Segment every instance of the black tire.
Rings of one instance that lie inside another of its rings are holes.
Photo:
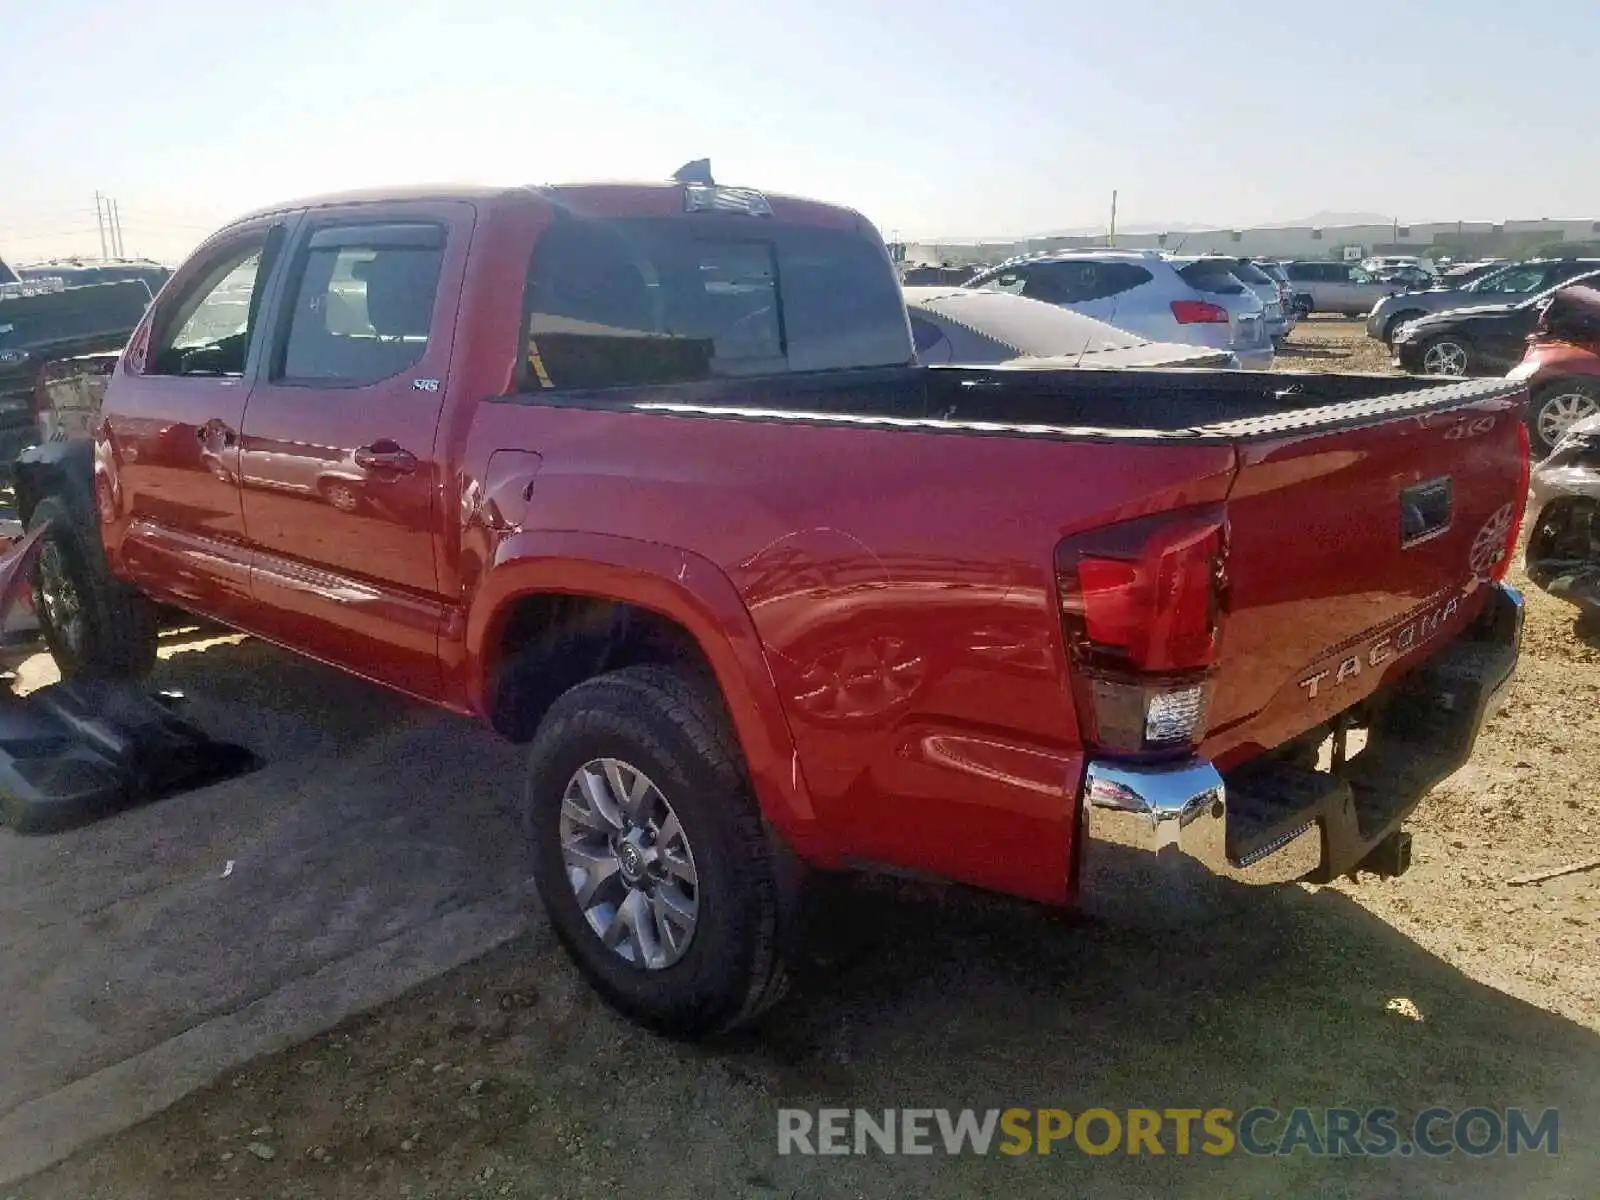
[[[531,747],[523,813],[534,879],[552,928],[576,966],[607,1004],[649,1029],[675,1038],[700,1038],[750,1022],[781,998],[788,984],[788,939],[795,907],[751,789],[740,752],[718,696],[706,680],[665,667],[648,665],[625,668],[581,683],[558,698],[543,718]],[[560,824],[564,794],[582,766],[602,758],[620,760],[647,775],[670,805],[688,842],[697,876],[695,928],[676,962],[654,969],[635,964],[605,945],[587,917],[569,880]]]
[[[1539,458],[1547,457],[1554,449],[1556,440],[1572,422],[1600,414],[1600,383],[1581,380],[1557,380],[1539,389],[1529,403],[1525,419],[1528,426],[1532,453]],[[1586,401],[1592,403],[1592,408],[1584,406]]]
[[[29,530],[48,522],[34,569],[33,586],[41,632],[63,679],[92,678],[138,679],[150,673],[157,659],[158,611],[147,599],[112,576],[107,566],[97,527],[60,496],[46,496],[38,502],[28,520]]]
[[[1384,330],[1382,341],[1387,345],[1392,345],[1395,333],[1401,325],[1408,321],[1417,319],[1425,315],[1421,310],[1407,310],[1397,314],[1390,319]]]

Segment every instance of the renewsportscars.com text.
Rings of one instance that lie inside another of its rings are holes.
[[[779,1109],[778,1153],[814,1155],[1021,1155],[1054,1153],[1223,1156],[1239,1153],[1258,1156],[1369,1157],[1559,1153],[1559,1111],[1479,1107],[1456,1110],[1438,1107],[1423,1110],[1406,1122],[1394,1108],[1296,1108],[1283,1112],[1266,1106],[1237,1111],[1225,1108],[1110,1109],[1098,1106],[1077,1111],[1051,1108],[965,1109]]]

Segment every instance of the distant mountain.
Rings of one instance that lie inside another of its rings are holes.
[[[1387,215],[1369,212],[1340,212],[1323,210],[1303,218],[1279,222],[1264,222],[1251,228],[1322,228],[1359,225],[1391,225],[1395,219]]]
[[[1221,228],[1215,224],[1188,222],[1174,222],[1166,223],[1145,221],[1118,224],[1118,232],[1131,234],[1200,231]],[[1106,223],[1095,226],[1089,226],[1050,230],[1040,234],[1030,235],[1034,237],[1052,237],[1069,236],[1073,237],[1100,236],[1107,233]]]

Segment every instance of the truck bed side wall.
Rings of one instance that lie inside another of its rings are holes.
[[[1127,517],[1221,499],[1231,477],[1233,451],[1227,446],[1104,445],[817,424],[779,427],[767,422],[575,408],[543,403],[493,402],[480,406],[468,472],[482,472],[488,449],[521,445],[542,455],[518,537],[507,540],[486,575],[515,572],[519,543],[580,531],[684,552],[685,571],[704,563],[730,580],[759,639],[764,668],[737,654],[742,670],[764,669],[770,677],[740,686],[744,695],[776,691],[824,841],[846,856],[1052,900],[1065,898],[1082,749],[1070,699],[1051,563],[1061,536]],[[468,616],[468,656],[482,663],[493,647],[471,645],[472,633],[492,627],[475,609],[506,587],[489,582]],[[783,775],[795,764],[757,761],[751,764],[758,779]],[[522,570],[552,587],[561,575],[534,562]],[[723,627],[718,636],[735,643],[740,630]]]

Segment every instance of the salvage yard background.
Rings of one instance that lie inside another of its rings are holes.
[[[1600,854],[1600,637],[1575,630],[1571,610],[1531,590],[1523,665],[1506,711],[1490,725],[1471,763],[1426,800],[1415,819],[1415,867],[1402,879],[1258,894],[1235,916],[1174,935],[1110,922],[1087,923],[957,891],[863,883],[829,886],[813,918],[815,961],[763,1036],[695,1048],[654,1039],[609,1014],[577,979],[538,920],[516,940],[308,1043],[228,1072],[214,1085],[12,1189],[16,1200],[557,1196],[756,1197],[1045,1195],[1247,1197],[1593,1197],[1600,1166],[1600,870],[1514,887],[1509,879]],[[1364,1160],[1055,1156],[1023,1159],[778,1158],[775,1115],[781,1106],[1249,1107],[1255,1105],[1561,1108],[1559,1156]],[[291,772],[298,792],[367,821],[381,861],[385,805],[429,803],[431,818],[407,817],[389,876],[402,893],[409,873],[472,899],[473,855],[498,872],[512,818],[478,795],[472,834],[446,833],[460,780],[514,794],[516,778],[486,780],[476,734],[443,717],[412,723],[403,703],[263,648],[258,669],[302,698],[300,749],[254,778],[258,789]],[[1387,370],[1387,354],[1354,323],[1310,319],[1296,330],[1283,367],[1328,370]],[[208,650],[167,660],[165,675],[204,702],[207,688],[226,687],[228,661]],[[280,934],[315,940],[316,932],[258,913],[259,943],[209,948],[245,974]],[[271,821],[268,795],[258,807],[216,813],[204,835],[223,852],[229,820]],[[126,838],[155,835],[159,806],[125,821]],[[400,749],[417,769],[349,770]],[[49,1022],[13,989],[6,1002],[43,1034]],[[140,932],[156,955],[165,931],[154,913]],[[337,911],[337,861],[321,905]],[[19,850],[0,837],[0,879]],[[123,868],[157,852],[129,844]],[[427,857],[435,833],[446,868]]]

